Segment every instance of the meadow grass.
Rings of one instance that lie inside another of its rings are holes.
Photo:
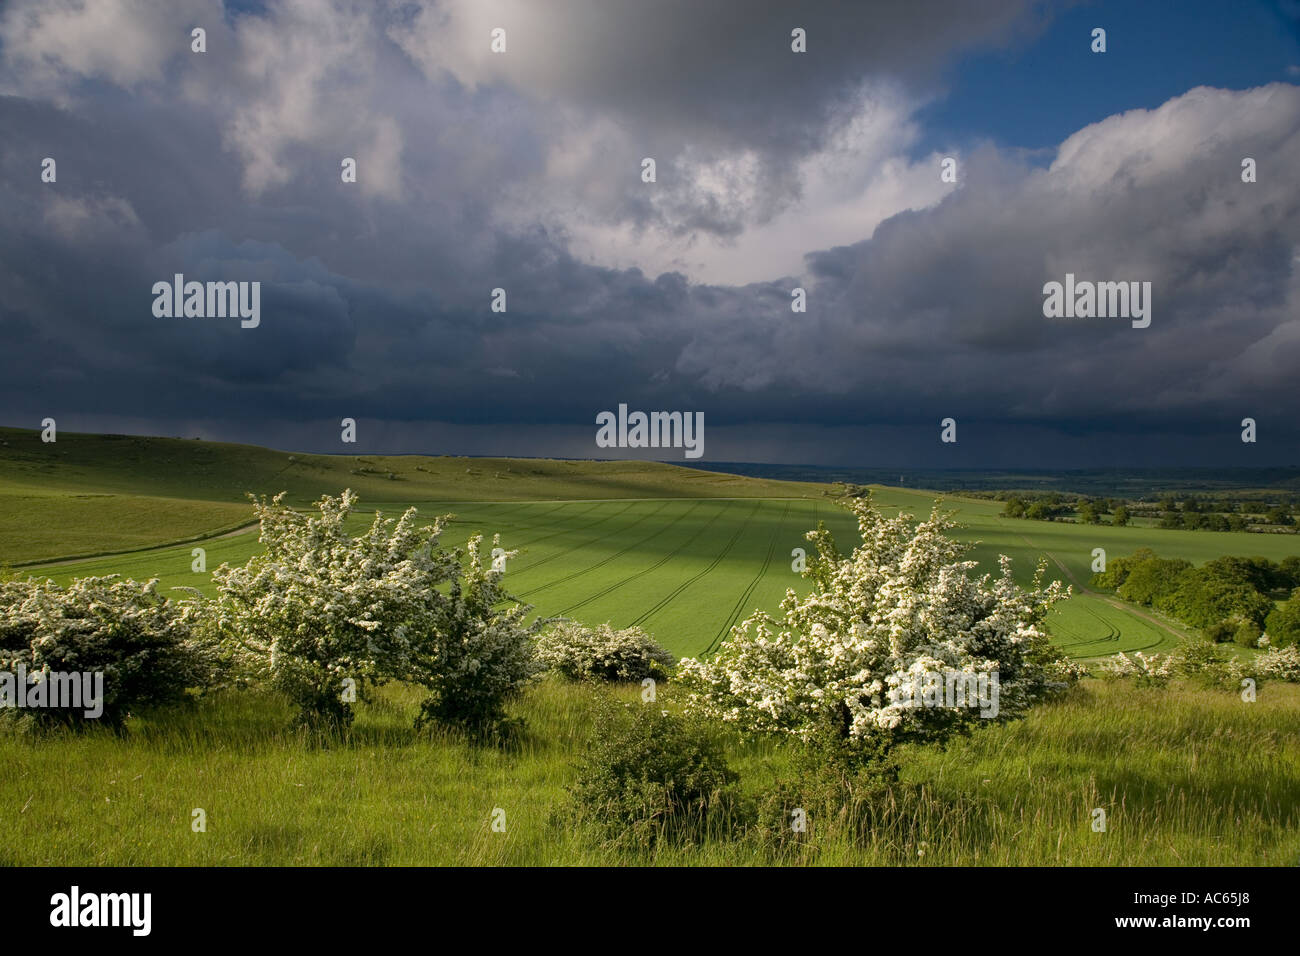
[[[644,851],[605,848],[597,836],[568,820],[566,789],[585,750],[598,689],[549,679],[528,690],[511,708],[527,727],[510,745],[482,745],[450,732],[412,730],[419,693],[392,685],[362,708],[346,739],[315,740],[289,730],[289,708],[262,692],[223,692],[191,708],[133,717],[123,738],[103,730],[38,736],[8,726],[0,735],[0,820],[12,836],[0,851],[0,865],[579,865],[583,864],[1020,865],[1296,865],[1300,851],[1300,686],[1264,684],[1256,703],[1245,704],[1236,695],[1181,686],[1161,691],[1089,680],[1063,700],[1038,707],[1023,721],[982,728],[942,749],[905,747],[900,780],[856,803],[850,799],[829,821],[812,812],[807,835],[780,852],[742,817],[718,824],[699,844]],[[791,745],[728,739],[727,755],[752,802],[799,778]],[[664,684],[657,707],[676,708],[679,694]],[[191,831],[193,809],[206,811],[207,832]],[[1091,829],[1097,807],[1107,811],[1106,832]],[[505,811],[505,833],[489,828],[495,809]],[[628,702],[639,702],[639,686],[613,691]]]

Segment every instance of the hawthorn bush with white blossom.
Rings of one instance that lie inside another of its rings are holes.
[[[648,677],[658,680],[666,678],[675,662],[673,655],[656,643],[642,628],[635,626],[614,630],[609,622],[596,626],[588,626],[576,621],[560,621],[540,635],[537,642],[538,657],[547,668],[569,680],[640,681]]]
[[[1242,659],[1214,642],[1198,640],[1184,640],[1168,654],[1145,655],[1139,650],[1131,658],[1121,653],[1100,663],[1099,676],[1109,680],[1131,677],[1138,686],[1166,687],[1173,678],[1190,679],[1210,688],[1238,691],[1246,678],[1262,681],[1300,682],[1300,646],[1294,645],[1279,649],[1271,648],[1251,659]]]
[[[140,582],[111,575],[76,579],[65,588],[47,580],[36,579],[0,581],[0,671],[14,672],[21,663],[29,675],[42,671],[103,673],[103,711],[98,720],[116,727],[142,706],[171,704],[185,699],[187,689],[204,687],[212,676],[214,660],[208,648],[195,641],[183,610],[156,592],[157,581]],[[82,709],[40,709],[27,711],[37,722],[79,724],[85,721]]]
[[[371,687],[395,679],[420,684],[429,690],[419,718],[482,728],[502,718],[504,702],[537,672],[531,640],[533,629],[522,622],[530,608],[514,604],[499,584],[500,573],[484,566],[479,553],[480,537],[470,539],[468,565],[462,566],[462,552],[437,546],[447,518],[437,518],[432,526],[417,527],[414,507],[395,520],[377,513],[367,532],[354,537],[344,528],[358,497],[348,489],[338,498],[324,496],[317,504],[319,515],[303,515],[283,505],[283,492],[270,501],[252,497],[265,550],[241,567],[223,565],[212,573],[219,597],[195,606],[223,646],[248,674],[263,675],[297,705],[303,724],[345,726],[353,720],[353,700],[365,700]]]
[[[502,573],[483,561],[480,535],[467,541],[468,563],[457,577],[452,578],[448,594],[439,605],[431,626],[418,631],[412,678],[431,693],[422,704],[417,724],[436,722],[457,725],[479,731],[500,729],[504,722],[504,705],[544,669],[536,657],[534,637],[545,621],[539,620],[528,626],[523,622],[533,607],[516,602],[500,585]],[[493,536],[493,548],[500,546],[499,536]],[[518,552],[508,550],[506,557],[513,558]]]
[[[1115,680],[1128,677],[1133,678],[1138,686],[1164,688],[1175,675],[1174,666],[1175,660],[1172,655],[1146,654],[1141,651],[1135,651],[1131,657],[1122,652],[1101,662],[1098,668],[1098,676],[1105,680]]]
[[[1079,672],[1055,656],[1041,625],[1049,607],[1070,593],[1058,581],[1042,589],[1042,564],[1029,591],[1018,587],[1011,575],[1010,558],[1001,557],[1001,576],[970,576],[977,562],[959,559],[969,548],[944,534],[957,524],[936,505],[929,518],[914,527],[911,514],[886,519],[868,495],[843,502],[857,517],[862,542],[848,558],[840,555],[824,526],[806,534],[818,551],[803,574],[815,587],[802,598],[791,588],[781,606],[781,620],[760,611],[737,626],[713,659],[681,661],[677,678],[692,690],[690,708],[749,732],[768,732],[833,741],[844,752],[878,757],[907,740],[937,740],[982,718],[972,708],[913,706],[890,696],[904,682],[946,672],[997,673],[1000,692],[999,720],[1023,714],[1032,703],[1077,678]]]
[[[1300,684],[1300,644],[1292,644],[1281,648],[1269,648],[1263,653],[1257,656],[1253,662],[1253,668],[1258,677]]]

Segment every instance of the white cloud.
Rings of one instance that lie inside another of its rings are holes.
[[[516,183],[500,214],[516,228],[537,220],[564,231],[576,256],[592,263],[617,268],[637,267],[650,275],[679,270],[698,283],[737,285],[803,274],[803,256],[811,250],[849,244],[870,236],[879,223],[903,210],[932,207],[954,188],[940,182],[938,153],[912,162],[905,154],[919,135],[910,118],[917,104],[895,88],[877,85],[864,89],[824,145],[795,163],[788,182],[753,149],[714,153],[686,147],[677,155],[658,157],[658,183],[642,184],[636,134],[600,113],[585,123],[569,114],[557,125],[564,133],[551,141],[543,182]],[[714,228],[699,228],[701,216]]]
[[[13,0],[0,20],[5,62],[0,91],[28,95],[49,95],[66,102],[71,82],[79,78],[98,78],[128,88],[162,79],[164,65],[173,58],[190,54],[190,31],[193,27],[219,25],[223,17],[221,0]]]
[[[45,220],[54,232],[67,241],[85,241],[96,238],[110,237],[120,241],[124,233],[140,226],[139,218],[129,201],[119,197],[70,197],[51,192],[45,210]]]

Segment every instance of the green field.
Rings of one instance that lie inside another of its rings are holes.
[[[412,504],[428,517],[452,512],[446,542],[460,545],[474,532],[501,533],[503,547],[521,551],[507,566],[506,580],[513,593],[542,613],[622,626],[640,624],[677,655],[705,653],[756,607],[774,611],[787,588],[804,586],[792,567],[792,549],[808,546],[803,534],[824,520],[843,549],[856,543],[854,521],[816,484],[760,480],[686,469],[661,463],[303,455],[243,446],[168,439],[67,435],[45,445],[34,432],[0,431],[0,560],[63,583],[78,576],[118,573],[141,579],[158,578],[162,587],[196,587],[211,594],[210,573],[223,562],[242,565],[259,547],[244,492],[287,492],[297,506],[350,486],[362,495],[361,506],[395,514]],[[1055,639],[1070,655],[1081,658],[1172,647],[1181,631],[1176,624],[1107,596],[1081,593],[1091,574],[1094,547],[1118,557],[1144,546],[1198,563],[1225,554],[1262,555],[1276,560],[1300,552],[1300,537],[1077,525],[1002,518],[998,502],[947,496],[983,570],[996,571],[998,554],[1011,555],[1018,580],[1028,584],[1039,559],[1049,559],[1047,579],[1060,578],[1080,592],[1053,612],[1049,623]],[[927,514],[938,494],[877,486],[875,496],[885,509]],[[205,549],[206,572],[191,571],[196,546]],[[44,565],[33,562],[79,555],[104,555]],[[360,513],[352,521],[359,532],[371,517]]]

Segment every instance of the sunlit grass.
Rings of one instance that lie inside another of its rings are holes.
[[[103,731],[40,737],[8,730],[0,733],[0,822],[11,837],[0,844],[0,863],[14,865],[426,865],[639,863],[745,865],[754,863],[1004,865],[1295,865],[1300,852],[1300,687],[1269,683],[1251,705],[1235,695],[1180,686],[1164,691],[1090,681],[1066,700],[1041,707],[1023,721],[984,729],[945,748],[907,751],[900,782],[832,821],[811,817],[806,842],[775,858],[738,819],[736,833],[713,832],[699,847],[664,847],[654,855],[601,849],[597,840],[566,822],[566,789],[582,754],[597,690],[549,681],[530,690],[512,709],[528,729],[507,745],[485,746],[451,733],[413,731],[418,691],[392,686],[361,710],[349,738],[321,742],[288,731],[290,710],[260,692],[226,693],[194,707],[133,720],[125,738]],[[731,742],[728,755],[746,794],[756,801],[792,774],[792,753],[785,745]],[[206,813],[207,831],[192,832],[193,810]],[[504,834],[489,827],[496,809],[505,813]],[[1098,807],[1107,813],[1104,833],[1091,827]],[[639,687],[615,691],[631,702],[639,701]],[[655,706],[674,707],[671,686]]]

